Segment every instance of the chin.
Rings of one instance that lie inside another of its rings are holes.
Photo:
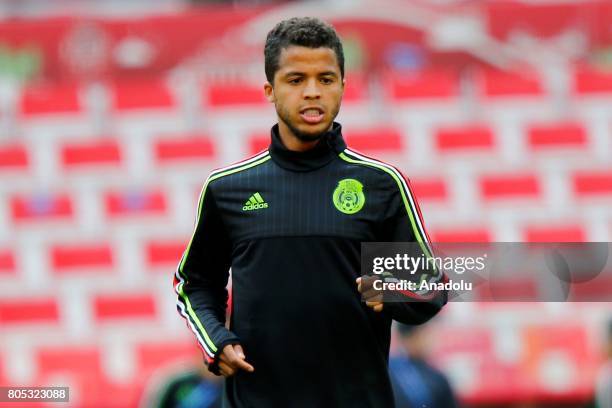
[[[303,125],[301,130],[303,134],[315,136],[317,136],[325,132],[331,128],[332,123],[330,122],[324,122],[314,125],[308,125],[310,124]]]
[[[324,132],[298,132],[300,133],[296,133],[296,137],[304,142],[310,142],[318,140]]]

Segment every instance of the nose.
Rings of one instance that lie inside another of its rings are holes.
[[[307,82],[305,87],[303,93],[305,99],[316,99],[320,97],[320,90],[317,81],[314,79],[312,79]]]

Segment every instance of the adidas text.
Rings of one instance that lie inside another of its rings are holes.
[[[244,212],[245,211],[255,210],[268,208],[268,204],[266,203],[256,203],[258,204],[254,204],[246,205],[242,208]]]

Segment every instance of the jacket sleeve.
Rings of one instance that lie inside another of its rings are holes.
[[[226,288],[228,281],[231,262],[231,245],[207,179],[200,195],[195,229],[191,239],[181,259],[174,277],[174,286],[177,297],[177,308],[180,314],[186,321],[187,325],[195,335],[199,344],[203,351],[206,363],[210,371],[218,374],[218,355],[226,345],[239,343],[239,338],[225,327],[228,292]]]
[[[418,204],[408,181],[399,171],[395,171],[392,177],[391,195],[383,223],[383,236],[381,240],[387,242],[415,242],[420,254],[428,258],[434,256],[431,244],[425,228]],[[384,309],[393,319],[405,324],[422,324],[438,313],[447,301],[448,294],[444,291],[435,291],[425,294],[418,292],[403,292],[399,294],[400,298],[385,302]],[[414,275],[429,281],[447,281],[442,271],[435,269],[424,272],[418,272]]]

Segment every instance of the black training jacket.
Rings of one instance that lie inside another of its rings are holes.
[[[418,206],[406,180],[394,167],[349,150],[342,137],[340,124],[336,122],[313,149],[303,152],[288,151],[279,139],[278,125],[272,127],[270,148],[249,159],[212,172],[204,184],[200,198],[194,234],[182,258],[174,279],[178,309],[197,338],[211,371],[217,371],[217,357],[225,345],[240,343],[255,371],[251,373],[241,371],[225,381],[224,404],[228,407],[393,407],[393,395],[387,370],[392,319],[409,324],[423,323],[434,315],[446,301],[444,293],[427,302],[386,303],[381,314],[370,310],[361,300],[355,281],[360,274],[360,243],[367,241],[416,241],[428,243]],[[228,329],[226,325],[227,286],[230,267],[232,272],[232,311]]]

